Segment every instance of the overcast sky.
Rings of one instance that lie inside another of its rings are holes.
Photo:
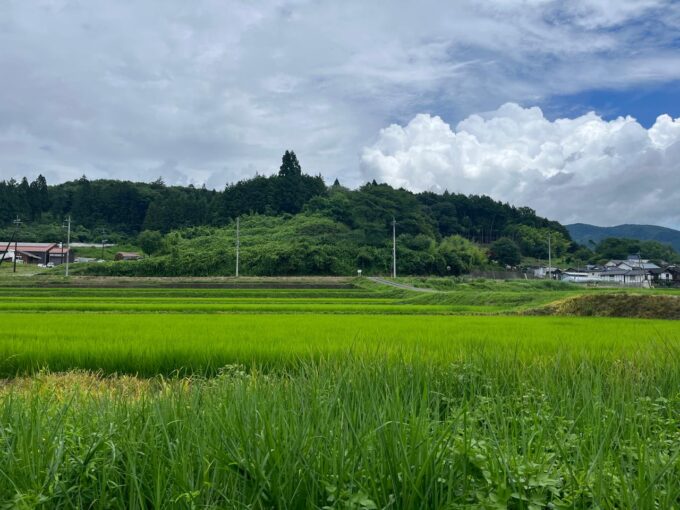
[[[217,188],[257,173],[275,173],[284,149],[295,149],[305,171],[354,187],[371,178],[412,189],[488,194],[565,222],[581,221],[604,225],[634,222],[680,227],[680,2],[669,0],[558,0],[416,1],[194,1],[0,0],[0,179],[44,174],[50,183],[86,176],[150,181],[162,176],[167,183],[206,185]]]

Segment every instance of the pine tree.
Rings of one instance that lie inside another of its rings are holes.
[[[279,176],[284,177],[300,177],[302,173],[301,167],[295,154],[293,151],[289,151],[287,150],[282,158],[282,163],[279,172]]]

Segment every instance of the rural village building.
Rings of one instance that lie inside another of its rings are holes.
[[[553,274],[553,278],[561,274],[561,270],[555,267],[540,266],[538,267],[530,267],[529,269],[533,274],[534,278],[547,278],[549,274]]]
[[[654,284],[667,285],[680,284],[680,268],[676,266],[669,266],[662,268],[648,260],[631,255],[627,260],[610,260],[602,267],[589,265],[584,269],[568,269],[562,275],[562,280],[579,283],[589,283],[598,282],[610,284],[638,286],[650,286]]]
[[[45,264],[52,263],[57,265],[65,262],[67,257],[70,263],[74,261],[74,254],[72,250],[60,247],[58,243],[24,243],[20,242],[16,243],[16,254],[15,251],[15,243],[6,241],[0,241],[0,258],[13,261],[16,255],[17,262],[20,261],[25,264]]]
[[[614,269],[610,270],[604,271],[600,274],[600,282],[628,285],[642,285],[646,282],[651,282],[651,276],[647,271],[640,269],[633,269],[629,270],[623,269]]]
[[[135,252],[119,252],[115,254],[114,260],[118,261],[122,261],[137,260],[141,259],[144,257],[140,254]]]

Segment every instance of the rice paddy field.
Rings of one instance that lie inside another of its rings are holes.
[[[680,507],[680,324],[675,320],[527,315],[531,310],[586,292],[592,295],[617,293],[542,283],[447,285],[445,292],[420,293],[348,280],[329,284],[252,282],[248,289],[222,282],[211,289],[191,283],[173,286],[113,284],[80,285],[75,281],[0,285],[0,508],[354,508],[668,509]]]

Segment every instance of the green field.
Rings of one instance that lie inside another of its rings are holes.
[[[211,288],[99,288],[15,286],[0,287],[0,413],[0,507],[15,508],[635,508],[677,508],[680,503],[680,329],[678,321],[595,317],[523,316],[522,312],[581,293],[616,293],[557,285],[476,283],[451,286],[441,293],[417,293],[369,284],[337,282],[327,288]]]

